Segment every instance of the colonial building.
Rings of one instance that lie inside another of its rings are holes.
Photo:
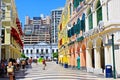
[[[113,68],[116,64],[116,69],[117,73],[120,73],[119,62],[118,63],[120,56],[119,58],[119,54],[118,56],[120,50],[119,49],[119,41],[120,19],[119,14],[120,10],[117,9],[120,9],[120,5],[118,4],[120,1],[118,0],[96,0],[90,1],[92,0],[87,0],[85,3],[86,7],[87,5],[86,12],[86,32],[84,34],[85,39],[87,40],[86,53],[86,59],[87,71],[89,72],[100,73],[104,73],[106,64],[107,65],[112,65],[113,70],[114,72],[114,68]],[[114,56],[115,54],[115,65],[114,62]],[[112,39],[112,35],[113,33],[114,37]],[[112,43],[114,43],[114,44],[112,47]],[[113,52],[115,52],[114,55],[113,56]],[[114,38],[114,41],[111,40]],[[114,49],[113,47],[114,46]]]
[[[0,26],[1,27],[3,28],[0,28],[1,30],[1,38],[2,38],[1,42],[0,46],[1,44],[1,53],[0,51],[1,55],[2,60],[3,59],[16,58],[20,57],[22,48],[23,48],[23,42],[21,41],[23,33],[22,35],[22,32],[21,23],[20,23],[17,12],[16,7],[14,0],[0,0],[2,1],[1,4],[1,12],[0,14],[2,14],[1,21],[2,26]]]
[[[50,53],[53,53],[58,52],[57,44],[53,43],[55,44],[49,44],[45,42],[41,42],[37,44],[26,44],[24,47],[23,53],[28,57],[30,58],[31,57],[34,59],[41,58],[39,57],[44,58],[47,60],[51,60],[53,58],[53,54]]]
[[[105,73],[106,65],[110,65],[112,66],[112,70],[117,72],[118,75],[120,73],[120,69],[119,64],[120,66],[119,60],[120,58],[119,53],[120,49],[119,48],[120,40],[119,36],[120,30],[120,19],[119,15],[120,11],[120,4],[119,6],[120,1],[118,0],[67,0],[66,5],[70,9],[66,12],[70,14],[70,19],[67,23],[67,32],[68,42],[64,44],[68,45],[67,51],[68,51],[67,53],[69,57],[67,58],[68,64],[69,65],[74,67],[78,66],[77,63],[77,56],[80,56],[80,63],[81,69],[86,69],[88,73],[89,72],[92,72],[96,74],[101,74]],[[59,52],[61,55],[61,47],[65,45],[63,44],[63,40],[61,40],[61,35],[63,35],[63,33],[61,32],[59,37],[61,46],[60,45]],[[67,22],[62,19],[61,20],[62,23],[66,23]],[[60,25],[60,29],[62,32],[61,27],[61,26]],[[63,12],[67,9],[65,8]],[[64,28],[65,26],[62,25]],[[64,56],[63,54],[62,58]],[[64,48],[63,51],[65,50]]]

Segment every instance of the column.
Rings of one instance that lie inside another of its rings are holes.
[[[97,16],[95,11],[93,14],[93,28],[97,27]]]
[[[86,49],[86,64],[87,72],[92,72],[91,68],[92,70],[92,62],[91,53],[91,49]]]
[[[88,16],[85,20],[86,30],[87,32],[89,30],[88,21]]]
[[[100,59],[100,47],[96,47],[98,48],[94,48],[95,56],[95,68],[97,69],[101,68],[100,64],[101,66]]]
[[[107,8],[108,4],[106,4],[102,6],[102,14],[103,18],[102,16],[104,22],[106,22],[108,18],[108,12]]]

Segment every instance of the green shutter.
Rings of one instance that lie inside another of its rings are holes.
[[[99,9],[97,10],[97,25],[101,19],[102,20],[102,7],[101,7],[100,0],[98,1],[98,3],[97,3],[97,8],[99,8]],[[100,8],[99,7],[100,7]]]
[[[73,2],[74,8],[77,8],[79,4],[79,0],[74,0]]]
[[[77,28],[76,33],[79,34],[80,32],[81,26],[81,22],[79,18],[78,18],[76,26],[77,26]]]
[[[77,42],[81,41],[85,38],[82,36],[78,38],[77,37]]]
[[[91,9],[90,8],[88,13],[89,17],[88,18],[89,30],[92,29],[93,29],[93,17],[92,19],[93,15],[92,17]]]
[[[84,31],[85,31],[85,20],[81,20],[81,30]]]

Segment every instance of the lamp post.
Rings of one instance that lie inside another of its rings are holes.
[[[115,80],[116,78],[116,71],[115,64],[115,60],[114,47],[114,34],[110,35],[112,36],[112,45],[113,57],[113,76]]]

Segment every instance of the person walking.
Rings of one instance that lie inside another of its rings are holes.
[[[14,80],[14,74],[15,76],[14,71],[14,67],[12,63],[13,62],[9,62],[7,68],[7,72],[9,76],[9,80]]]
[[[25,68],[26,63],[25,60],[22,60],[21,64],[22,66],[23,71]]]
[[[20,59],[18,57],[16,61],[17,63],[16,70],[19,70],[20,68]]]
[[[32,56],[29,60],[29,64],[31,65],[33,60],[32,61]]]
[[[42,61],[43,66],[43,70],[45,70],[46,64],[46,62],[44,58]]]

